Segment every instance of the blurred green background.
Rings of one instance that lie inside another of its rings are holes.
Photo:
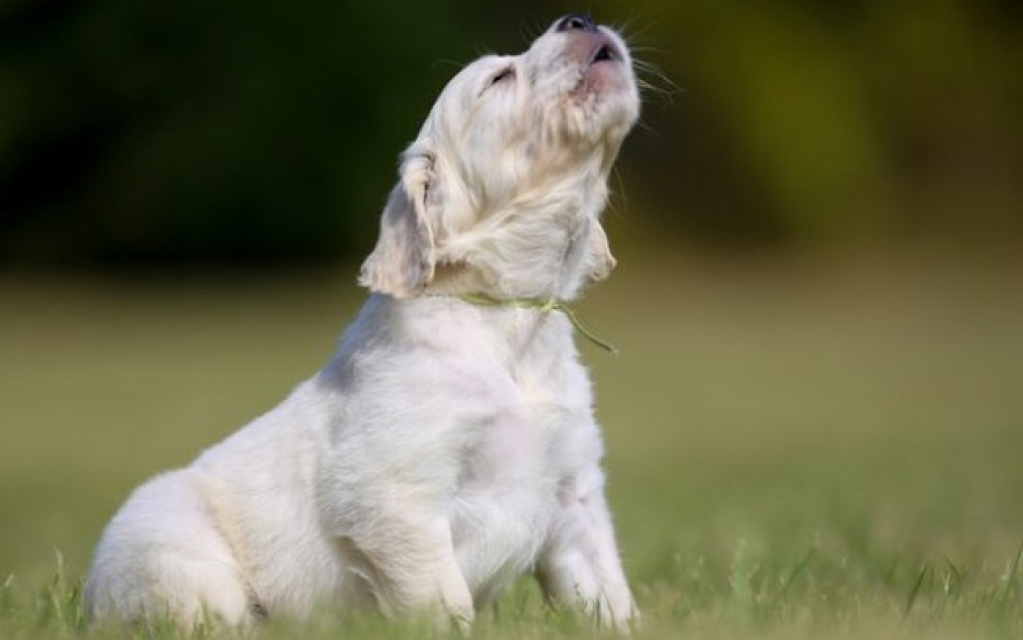
[[[437,93],[459,66],[485,52],[518,52],[556,17],[581,6],[572,2],[436,0],[411,6],[320,1],[227,3],[180,1],[171,6],[120,0],[8,0],[0,12],[0,265],[114,265],[257,262],[261,264],[330,261],[362,255],[372,243],[380,204],[393,181],[396,155],[412,138]],[[1017,2],[955,0],[814,2],[799,0],[759,3],[746,0],[608,1],[586,4],[600,21],[622,26],[645,70],[645,115],[622,154],[619,185],[629,204],[616,203],[633,226],[699,246],[887,242],[933,237],[997,242],[1023,234],[1023,14]]]
[[[826,601],[883,616],[904,606],[906,593],[949,594],[949,567],[983,599],[1023,540],[1023,147],[1023,11],[1019,2],[861,0],[840,2],[722,0],[565,2],[436,0],[411,7],[384,3],[149,3],[126,0],[11,0],[0,4],[0,583],[12,572],[22,586],[45,582],[60,548],[74,577],[82,574],[103,524],[133,485],[159,470],[179,466],[271,405],[320,366],[363,297],[354,285],[355,269],[374,241],[380,207],[395,178],[396,155],[412,139],[438,91],[462,64],[485,52],[517,52],[559,15],[582,8],[623,29],[643,67],[645,116],[621,152],[607,223],[621,266],[580,306],[586,324],[623,349],[619,361],[580,345],[595,374],[600,415],[607,428],[612,501],[629,570],[653,629],[663,619],[699,620],[734,599],[737,549],[753,556],[753,592],[804,571],[808,610]]]

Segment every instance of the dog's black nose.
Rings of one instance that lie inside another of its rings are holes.
[[[556,31],[560,32],[573,30],[592,31],[597,31],[597,24],[588,14],[569,14],[560,20],[556,26]]]

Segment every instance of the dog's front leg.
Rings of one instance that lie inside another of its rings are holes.
[[[453,625],[466,631],[474,616],[472,596],[454,554],[449,525],[446,518],[408,508],[401,509],[391,505],[379,505],[380,509],[371,520],[372,525],[345,539],[352,571],[374,597],[381,610],[387,615],[435,615],[438,628],[446,631]]]
[[[603,493],[603,476],[599,469],[595,468],[581,478],[569,478],[561,484],[558,497],[561,507],[560,518],[537,564],[537,577],[548,599],[552,601],[570,603],[595,618],[600,626],[611,627],[626,633],[638,614],[624,574],[618,552],[610,516]]]

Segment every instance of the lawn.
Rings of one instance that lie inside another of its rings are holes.
[[[584,342],[579,345],[593,371],[608,447],[609,491],[626,566],[645,618],[637,637],[766,638],[1006,638],[1023,636],[1023,265],[1008,257],[932,253],[685,259],[624,251],[616,274],[578,306],[583,323],[622,350],[617,360]],[[132,487],[159,470],[175,467],[280,400],[292,386],[317,370],[361,300],[350,268],[328,272],[104,279],[85,277],[0,276],[0,638],[85,637],[75,593],[101,528]],[[536,589],[526,582],[481,616],[474,635],[484,638],[590,638],[588,626],[544,608]],[[422,634],[369,617],[340,621],[326,615],[308,623],[272,622],[268,637],[414,637]]]

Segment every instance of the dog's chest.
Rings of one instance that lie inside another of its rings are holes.
[[[584,445],[590,425],[588,403],[570,388],[539,384],[527,379],[517,385],[513,396],[481,424],[478,432],[462,461],[452,521],[453,537],[461,567],[477,599],[489,599],[509,581],[532,565],[559,512],[558,487],[582,467],[596,462]]]
[[[553,497],[548,490],[577,468],[586,456],[579,442],[592,425],[588,383],[581,385],[571,376],[520,375],[514,378],[514,383],[495,395],[493,408],[481,422],[463,461],[461,486],[466,489],[490,493],[499,499],[503,494],[545,502]]]

